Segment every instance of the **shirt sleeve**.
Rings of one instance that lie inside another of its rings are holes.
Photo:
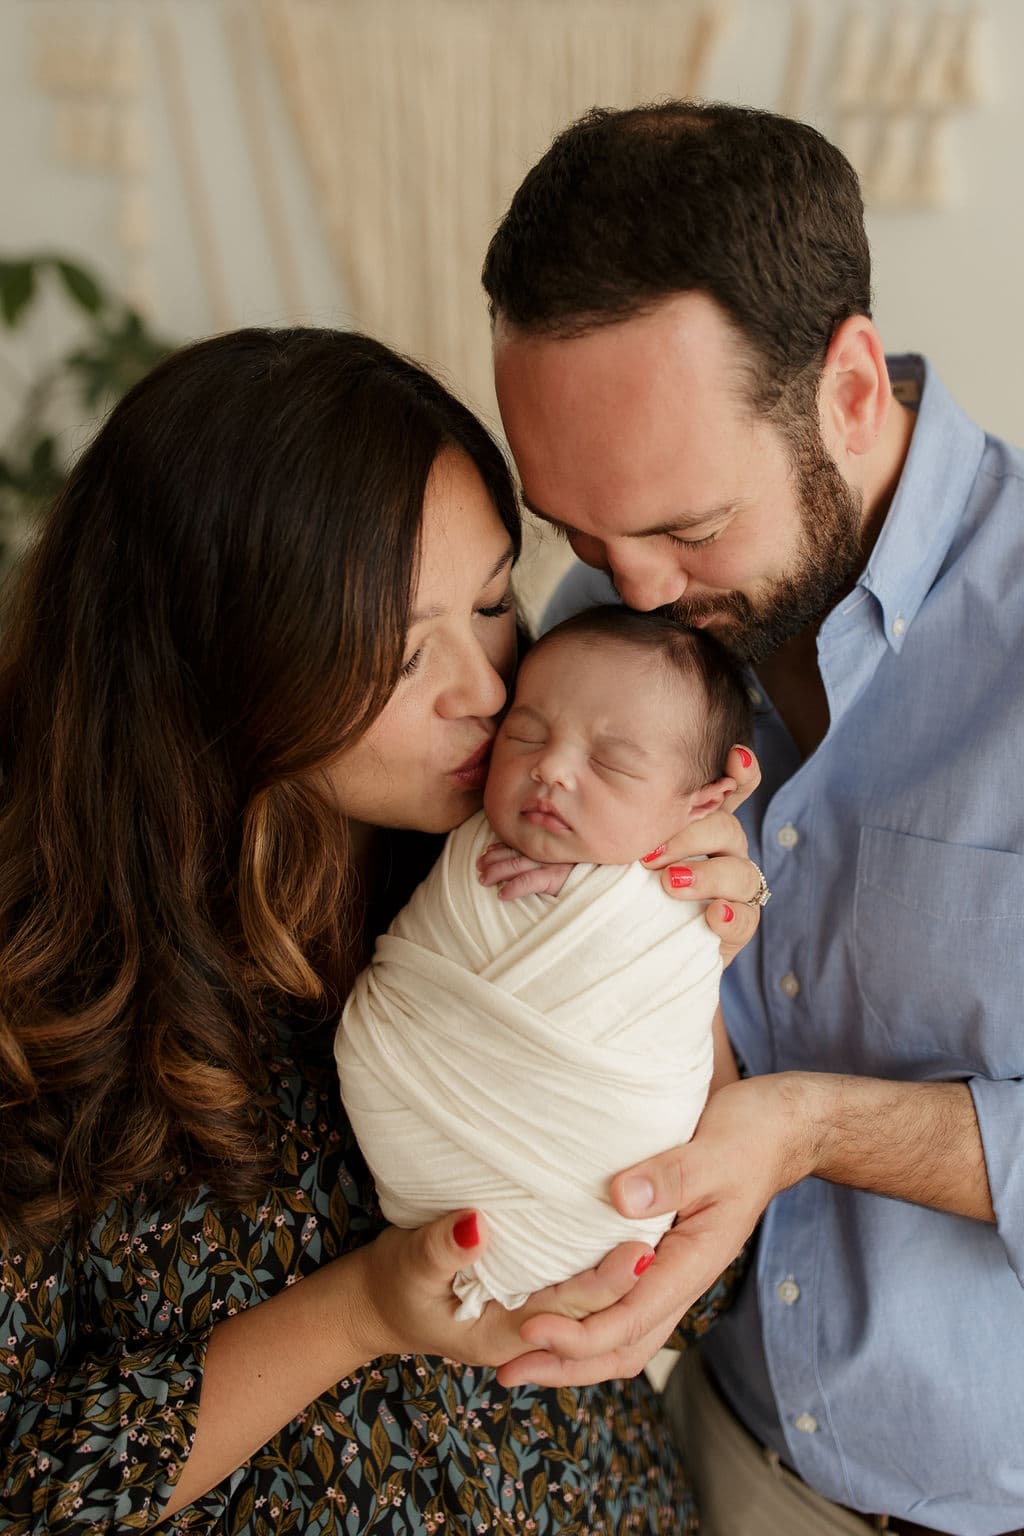
[[[977,1077],[969,1081],[981,1134],[997,1228],[1010,1264],[1019,1282],[1024,1286],[1024,1079],[995,1080]]]
[[[45,1253],[29,1251],[0,1260],[0,1528],[9,1536],[143,1530],[150,1525],[169,1498],[194,1436],[208,1333],[128,1349],[115,1343],[95,1343],[77,1326],[73,1265],[69,1251],[59,1248]]]

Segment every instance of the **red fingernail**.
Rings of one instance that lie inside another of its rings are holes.
[[[666,845],[660,843],[653,851],[642,857],[641,862],[648,863],[663,855],[666,850]]]
[[[474,1212],[458,1220],[453,1230],[456,1243],[462,1248],[469,1249],[479,1245],[479,1235],[477,1214]]]
[[[735,915],[733,909],[727,903],[723,903],[722,916],[723,921],[727,923],[733,921]]]
[[[746,749],[742,747],[737,747],[736,750],[744,767],[750,767],[753,761],[752,754]]]
[[[634,1274],[638,1276],[645,1272],[654,1262],[655,1255],[653,1252],[644,1255],[638,1260],[634,1267]]]
[[[669,868],[670,884],[673,889],[687,888],[693,884],[694,876],[692,869],[685,866],[673,866]]]

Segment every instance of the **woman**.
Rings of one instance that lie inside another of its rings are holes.
[[[458,1212],[415,1234],[382,1229],[370,1181],[336,1101],[329,1052],[333,1021],[372,935],[407,894],[432,850],[379,829],[444,833],[478,807],[486,753],[514,660],[515,622],[508,581],[519,538],[514,498],[502,456],[474,418],[428,375],[369,339],[324,331],[244,332],[207,341],[171,357],[120,403],[72,476],[16,589],[0,683],[0,1255],[0,1515],[8,1532],[174,1529],[201,1532],[513,1530],[682,1530],[693,1514],[681,1473],[643,1381],[577,1390],[501,1389],[488,1369],[523,1352],[517,1328],[531,1311],[588,1311],[614,1303],[633,1283],[636,1244],[510,1316],[493,1307],[473,1326],[453,1323],[450,1279],[487,1241],[474,1212]]]

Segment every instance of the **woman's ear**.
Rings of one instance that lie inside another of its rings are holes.
[[[729,776],[724,776],[716,781],[704,785],[688,793],[684,799],[685,825],[702,818],[721,808],[725,799],[737,789],[737,781]]]

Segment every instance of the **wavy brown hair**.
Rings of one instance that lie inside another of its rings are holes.
[[[473,460],[518,548],[518,519],[504,457],[474,416],[425,371],[362,335],[305,329],[236,332],[175,353],[124,397],[78,464],[10,594],[0,688],[0,1240],[45,1240],[75,1221],[92,1219],[117,1194],[168,1178],[184,1189],[206,1180],[222,1198],[242,1203],[260,1193],[271,1157],[260,1104],[275,1012],[333,1018],[359,958],[345,825],[316,787],[316,771],[352,744],[382,710],[400,673],[427,476],[440,449],[456,446]]]

